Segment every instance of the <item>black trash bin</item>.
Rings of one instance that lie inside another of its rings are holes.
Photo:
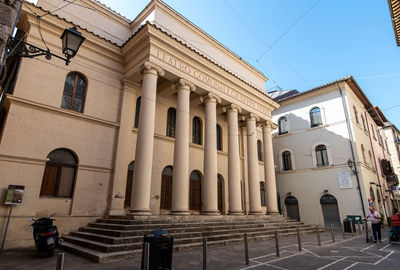
[[[352,232],[351,227],[351,226],[353,227],[353,231],[354,233],[356,232],[355,223],[356,222],[352,222],[352,220],[347,218],[343,220],[344,232],[346,233],[350,233]]]
[[[141,269],[144,269],[144,257],[145,243],[149,243],[149,270],[172,270],[173,238],[174,237],[167,232],[163,230],[154,230],[151,235],[146,235],[144,236],[142,252]]]

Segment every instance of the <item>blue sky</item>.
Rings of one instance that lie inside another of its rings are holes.
[[[400,128],[400,99],[398,93],[400,83],[400,48],[396,45],[387,1],[361,0],[241,0],[164,0],[167,4],[261,71],[270,79],[266,84],[267,90],[279,87],[283,89],[295,89],[303,91],[348,75],[353,75],[372,103],[380,107],[390,121]],[[131,20],[147,5],[148,0],[123,1],[113,0],[100,0],[105,4]],[[272,49],[266,50],[272,45]]]

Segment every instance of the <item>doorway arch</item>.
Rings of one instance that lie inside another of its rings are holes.
[[[222,175],[218,174],[217,177],[217,183],[218,201],[218,209],[221,214],[223,213],[223,202],[224,198],[223,193],[224,195],[223,191],[224,181]]]
[[[126,184],[125,197],[124,204],[125,208],[130,208],[131,204],[132,190],[133,174],[134,170],[134,165],[135,161],[133,161],[128,165],[127,180]]]
[[[298,205],[298,201],[296,197],[292,196],[288,196],[285,200],[285,202],[287,217],[300,221],[299,209]]]
[[[172,166],[166,166],[163,170],[162,172],[161,187],[160,209],[170,210],[172,206],[172,194],[173,174],[173,170]]]
[[[197,211],[200,212],[201,210],[201,174],[197,171],[196,170],[191,172],[190,177],[189,199],[189,210]]]
[[[338,208],[337,200],[334,196],[330,194],[326,194],[321,197],[320,200],[321,205],[324,219],[325,227],[327,227],[331,225],[335,227],[339,227],[341,226],[339,213]]]

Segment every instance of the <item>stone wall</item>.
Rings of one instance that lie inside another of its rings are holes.
[[[1,0],[0,5],[0,59],[2,60],[3,58],[6,45],[9,34],[14,21],[17,10],[17,8],[19,5],[20,1],[14,0]]]

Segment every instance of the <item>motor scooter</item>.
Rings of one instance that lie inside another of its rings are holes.
[[[38,251],[46,253],[49,257],[53,256],[55,252],[55,248],[57,247],[60,242],[58,228],[52,224],[55,219],[51,217],[45,217],[37,219],[32,218],[29,220],[34,221],[31,225],[33,228],[33,237],[35,242],[35,246]]]

